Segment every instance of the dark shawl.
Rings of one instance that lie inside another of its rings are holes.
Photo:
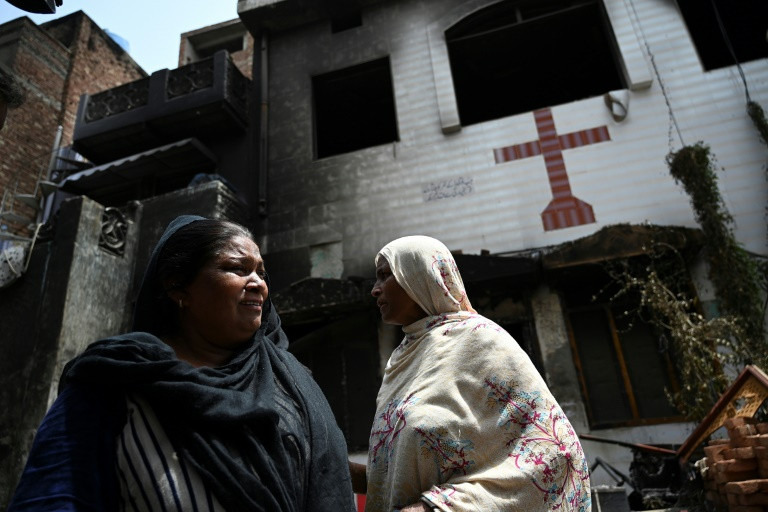
[[[249,344],[226,365],[218,368],[196,368],[176,358],[172,349],[150,332],[157,319],[152,297],[157,258],[164,244],[178,229],[202,217],[183,216],[171,223],[154,250],[137,300],[133,332],[93,343],[65,368],[61,383],[65,387],[71,383],[110,387],[122,391],[138,392],[151,403],[169,436],[226,508],[233,511],[353,510],[354,506],[348,468],[346,445],[325,397],[308,372],[285,348],[289,342],[280,326],[280,319],[269,300],[265,303],[262,325]]]

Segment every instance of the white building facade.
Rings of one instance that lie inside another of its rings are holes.
[[[437,237],[455,252],[503,257],[545,253],[551,248],[589,238],[604,228],[624,224],[698,228],[688,196],[672,178],[665,160],[669,153],[700,141],[709,145],[723,171],[719,173],[720,191],[734,220],[735,235],[746,250],[767,256],[765,211],[768,194],[765,171],[767,151],[746,111],[746,97],[768,108],[768,41],[748,38],[753,18],[766,20],[761,2],[752,2],[738,32],[729,27],[729,16],[742,16],[724,2],[716,2],[727,39],[707,26],[713,18],[689,1],[625,0],[546,1],[450,0],[408,0],[310,3],[294,0],[238,0],[238,13],[256,41],[254,76],[260,75],[262,164],[258,170],[267,184],[262,195],[261,249],[275,261],[303,259],[312,277],[342,279],[373,276],[373,256],[389,240],[414,233]],[[525,325],[544,376],[578,432],[627,442],[673,446],[681,444],[695,426],[682,420],[665,402],[663,391],[675,378],[661,356],[652,365],[653,335],[623,335],[609,306],[589,302],[589,274],[579,277],[561,268],[557,278],[540,278],[522,290],[497,291],[477,309],[502,324]],[[599,458],[626,472],[632,453],[623,446],[583,441],[591,465]],[[397,333],[381,328],[378,341],[383,360],[397,339]],[[704,279],[697,279],[701,301],[714,299]],[[599,468],[593,473],[593,486],[614,481]]]

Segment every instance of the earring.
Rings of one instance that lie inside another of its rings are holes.
[[[180,297],[179,302],[179,309],[183,309],[183,301]]]

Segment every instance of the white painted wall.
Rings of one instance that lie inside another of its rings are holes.
[[[473,253],[485,248],[495,253],[552,245],[589,235],[606,225],[624,222],[696,226],[687,196],[669,175],[664,156],[686,143],[706,140],[726,171],[721,174],[722,193],[736,221],[738,239],[753,252],[766,253],[765,205],[768,192],[763,172],[767,153],[745,112],[744,91],[735,67],[703,73],[683,22],[673,3],[644,0],[606,0],[625,39],[631,35],[653,81],[648,88],[630,91],[629,116],[621,123],[614,122],[601,97],[551,107],[559,134],[606,124],[613,140],[563,152],[573,193],[594,207],[597,223],[549,232],[543,230],[540,214],[551,198],[542,156],[495,165],[492,149],[537,138],[533,116],[528,113],[466,127],[455,133],[444,134],[438,113],[438,97],[427,28],[461,8],[458,0],[386,2],[363,13],[364,26],[332,35],[327,22],[273,35],[270,42],[270,214],[293,217],[292,229],[270,233],[264,241],[266,251],[284,250],[303,243],[305,231],[327,227],[343,234],[345,274],[370,274],[370,257],[391,238],[420,232],[441,238],[450,248]],[[312,110],[311,77],[387,55],[391,61],[401,141],[320,160],[312,159]],[[462,197],[426,202],[422,190],[427,185],[460,178],[472,183],[472,192]],[[753,99],[768,105],[768,63],[759,61],[743,65]],[[318,206],[330,206],[325,213],[317,216]],[[678,125],[672,126],[668,102]],[[630,58],[641,70],[636,52]]]

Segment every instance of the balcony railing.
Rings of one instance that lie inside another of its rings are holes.
[[[74,148],[95,163],[100,164],[189,137],[195,137],[202,140],[219,138],[245,132],[248,123],[247,104],[247,93],[250,80],[244,76],[231,61],[226,51],[220,51],[210,58],[172,70],[163,69],[154,73],[149,77],[94,94],[81,96],[74,133]]]

